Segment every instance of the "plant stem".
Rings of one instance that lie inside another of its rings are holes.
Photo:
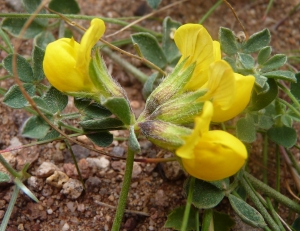
[[[202,230],[200,231],[207,231],[214,230],[212,221],[213,217],[213,210],[211,209],[207,209],[204,211],[204,215],[202,225]]]
[[[13,192],[8,206],[4,217],[1,223],[0,231],[5,231],[9,220],[15,204],[20,190],[18,186],[14,186],[14,190]]]
[[[274,231],[280,231],[279,227],[278,226],[268,212],[259,199],[256,195],[254,191],[249,184],[244,176],[241,180],[240,182],[241,184],[244,188],[255,206],[264,218],[266,221]]]
[[[128,150],[126,162],[126,166],[125,171],[124,178],[120,195],[118,205],[115,216],[113,224],[111,230],[114,231],[119,231],[121,226],[123,215],[125,210],[126,204],[127,199],[130,186],[131,179],[133,166],[134,160],[134,151],[132,151],[129,147]]]
[[[201,24],[203,24],[205,20],[209,17],[211,13],[213,13],[214,10],[222,4],[223,0],[220,0],[214,4],[205,14],[199,21],[198,23]]]
[[[246,172],[244,172],[245,177],[250,181],[254,188],[255,188],[262,191],[264,194],[274,199],[292,210],[298,213],[300,213],[300,205],[297,203],[291,200],[264,183],[254,177],[250,174]]]
[[[280,165],[280,160],[279,145],[276,144],[276,189],[279,193],[280,191],[280,174],[281,170]],[[278,203],[276,200],[274,203],[275,210],[278,211]]]
[[[272,215],[272,216],[279,227],[281,231],[285,231],[285,230],[278,216],[278,215],[275,210],[273,206],[269,197],[267,197],[266,200],[267,206],[269,209]]]
[[[148,76],[146,75],[131,64],[125,60],[120,57],[119,55],[115,54],[112,50],[107,47],[105,47],[100,50],[102,51],[108,56],[115,62],[122,67],[128,72],[136,77],[140,82],[145,83],[148,78]]]
[[[289,89],[288,89],[282,84],[278,81],[277,83],[280,88],[281,88],[284,93],[286,93],[293,102],[297,107],[298,110],[300,110],[300,103],[298,101],[290,91]]]
[[[185,231],[188,223],[190,210],[191,208],[192,200],[194,191],[195,179],[196,178],[192,177],[191,176],[189,184],[190,183],[189,187],[188,196],[185,209],[183,220],[181,227],[181,231]]]
[[[296,160],[294,156],[288,149],[284,148],[284,149],[288,156],[292,165],[292,168],[293,166],[296,171],[297,171],[298,175],[300,175],[300,167]]]
[[[19,173],[14,169],[10,166],[10,165],[0,153],[0,162],[11,175],[15,178],[20,178],[23,176]]]
[[[299,109],[298,111],[295,107],[284,100],[279,98],[277,98],[277,102],[278,101],[286,106],[290,109],[299,117],[300,117],[300,114]]]
[[[266,185],[267,183],[267,170],[268,154],[268,137],[266,133],[264,137],[263,150],[263,167],[264,165],[263,174],[263,181]]]

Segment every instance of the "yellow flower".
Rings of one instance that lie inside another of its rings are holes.
[[[201,87],[207,82],[208,78],[208,73],[209,65],[215,61],[220,60],[221,58],[220,43],[216,41],[213,41],[211,37],[207,31],[202,25],[196,24],[185,24],[177,29],[174,35],[174,40],[182,56],[178,63],[182,62],[184,60],[189,57],[187,61],[184,66],[186,68],[195,62],[196,62],[196,66],[190,81],[186,84],[185,89],[188,90],[197,90]]]
[[[250,75],[246,76],[241,75],[233,72],[231,67],[226,61],[220,60],[211,64],[209,70],[209,78],[206,84],[201,88],[207,89],[207,93],[199,100],[208,100],[212,101],[214,109],[214,113],[212,119],[213,122],[222,122],[231,119],[236,116],[243,111],[246,107],[250,100],[252,89],[255,81],[255,77]]]
[[[183,166],[188,173],[196,178],[208,181],[214,181],[226,178],[236,173],[244,164],[247,158],[247,151],[243,143],[238,139],[232,135],[224,131],[219,130],[209,131],[209,126],[213,113],[213,106],[210,101],[206,101],[204,105],[202,115],[195,119],[195,127],[191,135],[185,138],[185,144],[176,150],[176,154],[181,158]]]
[[[92,81],[89,76],[89,65],[91,58],[91,49],[101,37],[105,30],[105,25],[103,21],[99,19],[93,19],[89,28],[82,37],[80,44],[73,39],[65,38],[60,39],[49,44],[46,48],[43,64],[43,67],[45,75],[51,84],[60,91],[65,92],[95,92],[97,91]]]

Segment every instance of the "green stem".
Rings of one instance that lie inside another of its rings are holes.
[[[10,201],[8,206],[4,217],[1,223],[0,231],[5,231],[11,215],[15,204],[20,190],[18,186],[16,186],[15,185],[14,190],[10,199]]]
[[[63,114],[60,116],[64,119],[76,119],[80,117],[82,115],[80,113],[76,112],[75,113]]]
[[[288,89],[282,84],[278,81],[277,83],[280,88],[281,88],[283,92],[287,94],[292,101],[297,107],[298,110],[300,110],[300,103],[298,101],[290,91],[289,89]]]
[[[273,231],[280,231],[279,227],[278,226],[268,212],[261,202],[259,198],[256,195],[254,191],[249,184],[244,175],[244,179],[243,177],[240,182],[241,184],[244,188],[255,206],[264,218],[268,224],[269,224]]]
[[[196,225],[196,231],[200,231],[200,227],[199,214],[199,209],[197,209],[195,215],[196,216],[195,219],[196,223],[195,221]]]
[[[129,23],[124,21],[112,18],[101,17],[97,16],[78,15],[70,14],[64,14],[63,16],[70,19],[87,20],[91,20],[95,18],[99,18],[103,20],[104,22],[109,23],[125,26],[129,25]],[[0,13],[0,17],[7,18],[28,18],[33,15],[32,14],[22,13],[24,14],[18,13]],[[140,26],[133,25],[132,28],[137,31],[143,32],[147,32],[157,37],[161,37],[161,34],[148,29],[144,28]],[[36,14],[35,18],[60,18],[60,16],[55,14]]]
[[[284,149],[288,156],[290,160],[292,165],[297,172],[299,176],[300,174],[300,167],[296,160],[294,156],[288,149],[284,148]]]
[[[59,120],[58,125],[63,127],[71,131],[78,133],[82,133],[83,131],[82,130],[69,125],[64,123],[60,121]]]
[[[281,171],[280,164],[280,158],[279,147],[276,143],[276,191],[280,192],[280,175]],[[278,203],[276,200],[274,203],[275,210],[278,211]]]
[[[20,178],[23,176],[19,173],[14,169],[10,166],[10,165],[0,153],[0,162],[11,175],[15,178]]]
[[[131,179],[133,166],[134,160],[134,151],[132,151],[129,147],[128,150],[126,162],[126,166],[125,171],[124,178],[120,195],[118,205],[115,216],[111,231],[119,231],[121,226],[123,215],[125,210],[126,204],[127,199],[130,186]]]
[[[209,17],[212,12],[213,14],[213,12],[216,8],[222,4],[223,0],[220,0],[214,4],[206,13],[199,21],[198,23],[200,24],[204,24],[202,23]]]
[[[65,21],[61,20],[60,21],[59,25],[58,38],[64,38],[65,36]]]
[[[0,45],[0,50],[2,50],[6,52],[8,54],[9,54],[9,50],[4,47],[5,46]]]
[[[269,2],[267,8],[263,17],[264,20],[267,16],[267,15],[271,8],[273,4],[274,0],[269,0]]]
[[[267,184],[267,170],[268,154],[268,137],[266,133],[264,137],[263,150],[263,167],[264,165],[263,174],[263,182]]]
[[[9,52],[7,53],[13,53],[14,51],[14,49],[11,43],[9,38],[5,32],[1,29],[0,30],[0,36],[8,47],[9,48]]]
[[[0,76],[0,81],[10,78],[14,77],[10,75],[6,75],[1,77]]]
[[[299,117],[300,117],[300,114],[299,109],[298,111],[295,107],[284,100],[279,98],[277,98],[277,102],[278,101],[286,106],[290,109]]]
[[[104,47],[100,50],[102,51],[114,61],[119,65],[122,67],[128,72],[136,77],[140,82],[145,83],[148,78],[148,76],[144,74],[144,73],[139,70],[134,66],[125,60],[120,57],[119,55],[115,54],[112,50],[107,47]]]
[[[206,231],[215,230],[210,227],[214,224],[212,222],[213,216],[213,210],[211,209],[206,209],[204,212],[203,222],[202,225],[202,230],[200,231]]]
[[[285,231],[285,230],[278,216],[278,215],[275,210],[273,206],[269,197],[267,197],[266,200],[267,206],[269,209],[272,215],[272,216],[279,227],[281,231]]]
[[[254,177],[250,174],[246,172],[244,172],[245,177],[250,181],[254,188],[255,188],[261,191],[266,195],[274,199],[292,210],[298,213],[300,213],[300,205],[297,203],[291,200],[275,190],[262,182]]]
[[[191,208],[192,200],[194,191],[195,179],[196,178],[192,177],[190,178],[188,196],[185,209],[183,220],[181,227],[181,231],[186,231],[186,228],[188,223],[190,210]]]

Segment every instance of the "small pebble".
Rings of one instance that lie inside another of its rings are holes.
[[[120,146],[117,146],[113,147],[113,148],[111,152],[111,154],[118,157],[122,157],[124,155],[125,151],[126,150],[122,147]]]
[[[73,179],[69,179],[63,186],[61,193],[67,196],[68,198],[73,199],[77,199],[81,194],[83,190],[83,188],[82,184],[79,180]]]
[[[64,231],[68,231],[70,227],[69,227],[68,223],[65,223],[62,228],[61,230]]]
[[[47,214],[49,214],[49,215],[53,213],[53,210],[51,209],[47,209]]]
[[[50,162],[43,162],[38,168],[36,172],[36,175],[39,177],[47,177],[51,175],[56,171],[60,169],[54,164]]]

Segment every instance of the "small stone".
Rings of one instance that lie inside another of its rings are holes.
[[[154,203],[158,206],[167,206],[167,197],[165,195],[164,191],[161,189],[160,189],[155,193],[154,198]]]
[[[112,168],[117,171],[123,172],[125,169],[126,163],[123,161],[113,161],[111,165]]]
[[[47,214],[51,215],[53,212],[54,211],[50,208],[51,209],[47,209]]]
[[[142,169],[139,163],[135,162],[134,163],[132,173],[132,178],[137,178],[142,171]]]
[[[45,184],[45,188],[44,186],[41,193],[44,197],[48,197],[52,195],[53,191],[54,190],[50,187],[52,186],[46,185]]]
[[[137,188],[138,184],[138,182],[135,182],[131,184],[131,188]]]
[[[173,162],[169,162],[163,163],[161,164],[163,168],[164,173],[166,178],[170,180],[175,180],[179,178],[183,175],[184,175],[184,171],[180,165],[178,161],[171,161]]]
[[[76,160],[80,160],[88,157],[90,152],[89,150],[79,145],[76,144],[72,146],[72,149],[74,154],[76,158]],[[68,150],[65,156],[65,162],[72,163],[73,161],[71,154]]]
[[[78,166],[80,170],[82,178],[85,179],[87,179],[89,177],[90,173],[89,163],[88,163],[86,159],[82,159],[78,162]]]
[[[59,163],[64,161],[64,155],[62,151],[58,150],[56,150],[52,155],[52,160],[55,162]]]
[[[0,218],[1,220],[4,216],[5,212],[4,210],[0,210]]]
[[[78,136],[77,139],[79,141],[86,144],[90,144],[90,140],[88,139],[86,135],[80,135],[82,136]]]
[[[83,204],[78,204],[77,206],[77,210],[80,212],[84,212],[85,210],[85,205]]]
[[[131,107],[134,109],[136,109],[140,107],[141,105],[139,101],[134,100],[130,102]]]
[[[6,4],[14,9],[14,11],[18,12],[22,12],[24,10],[23,7],[22,3],[18,0],[5,0]]]
[[[129,217],[126,221],[124,225],[124,229],[125,228],[128,230],[132,230],[136,227],[137,223],[135,219],[133,217]]]
[[[70,201],[71,202],[67,202],[67,204],[66,204],[68,208],[71,212],[75,212],[76,208],[76,206],[74,202]]]
[[[25,229],[24,230],[24,225],[23,224],[19,224],[18,227],[18,231],[24,231]]]
[[[113,147],[113,148],[111,152],[111,154],[117,157],[122,157],[124,155],[125,151],[126,150],[122,147],[120,146],[117,146]]]
[[[101,158],[87,158],[86,160],[89,164],[89,166],[98,170],[108,169],[107,168],[109,167],[110,163],[110,161],[104,157],[99,157]]]
[[[81,194],[83,190],[83,188],[82,184],[79,180],[73,179],[69,179],[63,186],[61,193],[67,196],[68,198],[73,199],[77,199]]]
[[[43,162],[38,168],[36,172],[36,174],[38,177],[42,177],[44,178],[49,176],[53,174],[54,172],[59,170],[59,168],[54,164],[50,162]]]
[[[62,228],[61,230],[64,231],[68,231],[70,227],[69,227],[68,223],[65,223]]]
[[[101,179],[95,176],[91,177],[89,177],[86,181],[85,183],[88,190],[93,190],[94,188],[98,188],[99,190],[101,183]]]
[[[30,176],[32,177],[29,177],[27,181],[28,185],[28,186],[37,191],[40,191],[42,188],[44,184],[42,179],[39,178],[35,176]]]
[[[19,137],[13,137],[10,141],[10,146],[9,144],[8,148],[14,148],[19,147],[23,145],[18,138]],[[18,150],[17,150],[11,152],[14,154],[18,152]]]
[[[109,200],[113,202],[115,199],[113,195],[111,195],[108,197],[108,201]]]
[[[65,163],[63,166],[64,171],[67,175],[68,176],[71,178],[77,178],[78,175],[75,165],[71,163]]]
[[[46,180],[46,184],[47,183],[55,187],[60,188],[62,187],[64,183],[66,183],[69,179],[69,177],[63,172],[59,171],[55,171],[53,175],[49,176]]]

